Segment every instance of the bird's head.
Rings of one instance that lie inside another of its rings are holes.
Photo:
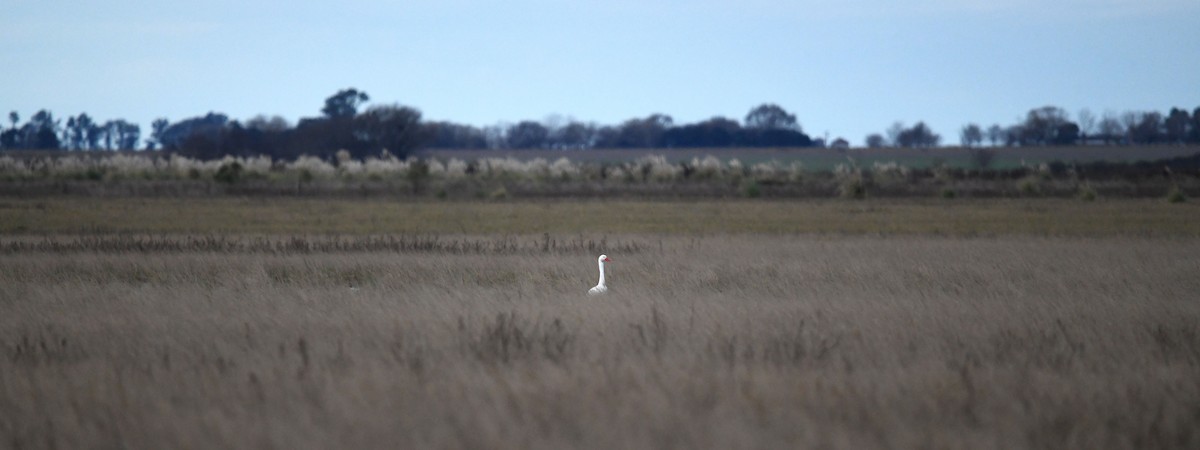
[[[601,262],[611,262],[611,259],[605,255],[600,255],[599,260]]]

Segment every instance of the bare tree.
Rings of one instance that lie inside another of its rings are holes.
[[[983,132],[979,125],[971,123],[965,126],[964,126],[960,133],[960,141],[963,146],[970,147],[979,145],[983,140]]]
[[[905,127],[903,123],[899,121],[895,121],[886,131],[887,137],[888,142],[893,146],[897,147],[901,146],[899,142],[901,134],[905,131]]]
[[[1103,137],[1105,143],[1111,143],[1120,139],[1124,135],[1122,124],[1115,113],[1110,111],[1105,113],[1099,122],[1097,128],[1098,133]]]
[[[1123,134],[1132,141],[1132,136],[1140,120],[1140,114],[1132,111],[1127,111],[1121,115],[1121,122]]]
[[[998,124],[994,124],[988,128],[987,133],[987,137],[992,147],[998,146],[1005,138],[1005,129]]]
[[[506,131],[512,126],[509,123],[501,122],[495,125],[483,127],[483,134],[488,149],[501,149],[507,147]]]
[[[1094,132],[1096,125],[1096,116],[1087,108],[1082,108],[1077,115],[1077,121],[1080,131],[1085,138],[1089,136]]]
[[[163,146],[163,136],[166,130],[171,125],[167,118],[158,118],[151,122],[151,137],[147,141],[147,148],[152,150]]]
[[[94,145],[95,139],[90,136],[96,128],[96,125],[92,118],[85,113],[81,113],[74,118],[74,124],[67,123],[70,130],[70,146],[75,149],[80,150],[91,149]]]

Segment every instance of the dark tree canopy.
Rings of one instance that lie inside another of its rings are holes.
[[[668,147],[728,147],[736,145],[743,141],[744,130],[736,121],[722,117],[714,117],[705,121],[673,128],[667,132],[665,139]]]
[[[868,148],[883,148],[886,144],[886,140],[881,134],[877,133],[873,133],[868,135],[865,139],[865,143]]]
[[[540,123],[533,121],[523,121],[507,129],[508,147],[518,149],[532,149],[545,148],[549,134],[548,128]]]
[[[619,133],[615,147],[629,148],[661,147],[662,137],[673,124],[673,118],[668,115],[656,113],[642,119],[632,119],[624,123]]]
[[[747,115],[745,119],[745,126],[748,128],[762,130],[787,130],[802,131],[798,123],[794,114],[788,113],[787,111],[775,104],[764,104],[752,109]]]
[[[165,149],[180,149],[188,139],[202,139],[216,141],[222,129],[229,122],[228,115],[211,112],[204,116],[185,119],[165,127],[158,133],[157,140]]]
[[[1068,120],[1066,111],[1061,108],[1052,106],[1046,106],[1029,111],[1023,124],[1023,132],[1021,139],[1022,145],[1064,145],[1074,143],[1079,133],[1079,127]]]
[[[3,148],[12,149],[55,150],[62,148],[59,136],[59,132],[62,127],[59,119],[54,118],[53,114],[47,110],[41,110],[36,113],[22,126],[18,127],[20,116],[16,111],[10,113],[9,117],[13,127],[0,133],[0,144]]]
[[[425,123],[426,133],[430,140],[426,144],[429,148],[439,148],[478,149],[489,147],[487,137],[483,130],[471,126],[442,121]]]
[[[369,98],[366,92],[361,92],[353,88],[349,88],[340,91],[325,100],[325,105],[321,111],[325,116],[332,119],[353,117],[357,114],[358,108],[361,104],[369,100]]]
[[[935,147],[939,144],[941,137],[935,133],[923,122],[919,122],[910,128],[902,129],[896,137],[896,145],[900,147],[911,147],[918,148]]]
[[[1182,143],[1187,140],[1188,122],[1191,120],[1187,111],[1179,108],[1172,108],[1164,122],[1165,141],[1172,143]]]

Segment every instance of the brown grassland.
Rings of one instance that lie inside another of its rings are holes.
[[[271,198],[138,199],[47,197],[30,200],[0,198],[0,448],[1200,448],[1200,205],[1156,200],[1083,201],[1059,199],[803,201],[408,201]],[[601,252],[610,255],[609,296],[587,298]]]
[[[547,233],[594,236],[629,234],[680,235],[739,234],[930,234],[954,236],[1027,235],[1068,236],[1200,236],[1200,203],[1170,204],[1157,199],[1113,199],[1089,203],[1072,199],[925,199],[854,201],[831,199],[803,200],[633,200],[461,201],[354,199],[312,199],[289,197],[135,198],[71,197],[24,200],[0,198],[0,236],[43,236],[47,234],[179,233],[233,235],[257,234],[418,235],[522,235]]]

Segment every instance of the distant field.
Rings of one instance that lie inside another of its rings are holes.
[[[542,151],[432,151],[417,159],[377,155],[355,159],[344,153],[338,158],[305,157],[278,161],[263,156],[200,160],[161,154],[105,154],[66,152],[55,154],[0,154],[0,198],[114,197],[118,198],[315,197],[366,199],[452,200],[623,199],[657,200],[754,198],[758,199],[900,198],[909,199],[970,198],[1029,198],[1038,197],[1102,199],[1169,198],[1180,201],[1200,194],[1200,147],[1156,146],[1150,147],[988,148],[989,168],[980,169],[969,150],[952,148],[855,150],[809,149],[733,149]],[[1101,161],[1148,162],[1143,164],[1082,164]]]
[[[121,233],[313,234],[447,234],[466,235],[551,233],[570,236],[639,233],[700,235],[717,233],[820,234],[930,234],[956,236],[994,235],[1099,236],[1125,235],[1200,236],[1200,206],[1194,202],[1171,204],[1158,199],[1083,201],[1069,199],[909,200],[815,200],[795,201],[713,200],[691,201],[579,200],[517,201],[398,201],[383,199],[226,198],[142,199],[57,197],[31,200],[0,199],[0,235],[22,235]]]
[[[743,148],[661,149],[597,149],[581,151],[543,150],[424,150],[421,155],[450,159],[473,160],[488,157],[511,157],[522,160],[541,158],[552,160],[564,157],[576,162],[604,162],[617,163],[631,161],[646,155],[663,155],[671,162],[676,163],[710,155],[726,160],[737,158],[747,164],[776,160],[786,164],[799,160],[808,170],[829,170],[853,157],[858,164],[868,166],[875,162],[885,163],[894,162],[911,167],[927,167],[941,163],[957,167],[974,167],[969,152],[956,146],[928,149],[887,148],[873,149],[856,148],[842,151],[825,148]],[[1200,152],[1200,146],[1078,146],[1074,147],[986,147],[996,153],[992,168],[1008,168],[1020,166],[1021,162],[1033,165],[1049,161],[1080,162],[1106,161],[1119,162],[1165,159],[1192,155]]]

